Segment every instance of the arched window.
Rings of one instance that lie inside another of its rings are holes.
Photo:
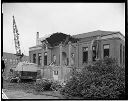
[[[93,46],[92,49],[93,51],[92,56],[92,60],[95,61],[96,57],[96,46]]]
[[[41,58],[41,53],[38,53],[38,65],[41,65],[42,57]]]
[[[47,65],[47,52],[45,52],[44,55],[44,65]]]
[[[33,54],[33,63],[36,63],[36,54]]]

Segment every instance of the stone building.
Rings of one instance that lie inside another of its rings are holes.
[[[36,44],[36,46],[32,47],[29,48],[29,56],[30,62],[32,62],[38,64],[41,69],[42,67],[42,72],[41,72],[43,77],[48,77],[49,79],[54,78],[52,79],[64,80],[67,78],[66,77],[71,70],[72,67],[81,68],[97,60],[98,59],[102,59],[107,56],[108,57],[116,58],[118,62],[118,64],[124,66],[125,64],[125,38],[120,32],[104,31],[99,30],[91,32],[75,35],[72,36],[61,33],[55,33],[50,36],[51,37],[43,38],[39,38],[39,33],[37,33]],[[46,70],[46,67],[48,71],[44,71]],[[45,76],[43,75],[48,74]]]

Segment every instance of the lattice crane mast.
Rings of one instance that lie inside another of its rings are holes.
[[[17,59],[20,63],[22,61],[23,53],[21,53],[20,45],[19,36],[18,30],[16,24],[14,16],[13,17],[13,26],[14,40],[15,44],[16,54],[15,54],[17,57]]]

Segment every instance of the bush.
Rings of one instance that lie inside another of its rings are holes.
[[[77,71],[74,72],[72,77],[67,83],[65,87],[61,90],[61,94],[67,97],[72,97],[76,96],[81,97],[85,99],[123,99],[120,97],[124,96],[125,92],[125,72],[123,67],[118,66],[116,60],[111,58],[104,58],[106,59],[96,61],[94,64],[87,66],[84,68],[83,68],[81,72],[77,72]]]
[[[53,91],[57,91],[61,89],[62,87],[62,86],[59,81],[55,81],[53,82],[52,83],[51,88]]]
[[[51,88],[52,82],[48,80],[41,79],[41,80],[35,83],[35,91],[38,92],[48,91],[52,89]]]
[[[16,78],[18,76],[17,72],[12,72],[10,71],[8,76],[7,79],[8,82],[13,82],[11,83],[16,82],[17,82],[17,80],[13,78]]]

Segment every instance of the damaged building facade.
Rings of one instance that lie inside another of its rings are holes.
[[[36,42],[36,46],[32,47],[29,48],[29,56],[30,62],[38,64],[41,70],[41,73],[42,77],[51,79],[60,80],[65,80],[69,78],[71,70],[71,68],[75,67],[79,69],[91,63],[96,61],[98,59],[102,59],[107,56],[108,57],[116,58],[118,60],[118,64],[122,66],[125,66],[125,38],[120,32],[116,32],[106,31],[97,30],[97,31],[90,32],[76,35],[71,36],[63,33],[59,33],[59,32],[53,34],[49,37],[45,38],[39,38],[39,34],[37,31]]]

